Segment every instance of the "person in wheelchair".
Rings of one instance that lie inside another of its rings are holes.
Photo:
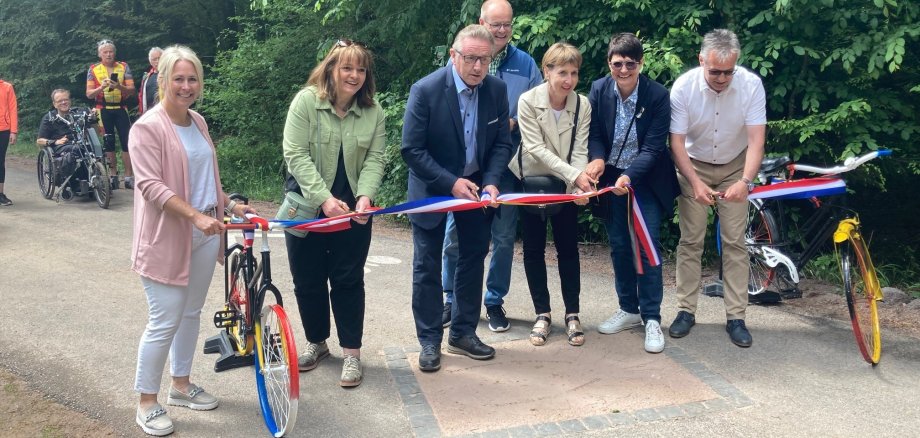
[[[59,184],[68,176],[76,172],[70,181],[71,187],[75,192],[79,191],[79,180],[87,178],[85,167],[77,166],[77,158],[81,156],[80,145],[75,142],[70,125],[74,123],[74,117],[71,113],[71,106],[70,91],[63,89],[55,89],[51,95],[54,108],[44,115],[41,121],[36,144],[41,147],[52,147],[54,159],[59,159],[60,167],[58,173],[55,177],[55,185]]]

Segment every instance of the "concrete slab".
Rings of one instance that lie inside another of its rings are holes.
[[[493,343],[497,357],[488,361],[478,361],[442,351],[442,369],[435,373],[423,373],[417,368],[418,352],[406,352],[405,359],[416,380],[397,381],[403,395],[418,394],[430,408],[438,430],[431,430],[430,417],[412,426],[416,432],[437,433],[447,436],[520,430],[520,426],[527,426],[541,434],[555,429],[559,432],[601,428],[618,423],[604,420],[608,414],[620,414],[632,421],[647,421],[684,415],[680,405],[723,399],[721,394],[696,375],[697,371],[689,369],[667,354],[651,355],[641,349],[642,341],[638,332],[628,332],[609,336],[588,332],[585,347],[571,347],[557,332],[544,347],[533,347],[527,338]],[[387,363],[399,370],[403,365],[397,356]],[[656,413],[653,418],[638,413]],[[694,366],[702,366],[697,362],[689,362]],[[661,409],[662,415],[657,414],[656,408]]]

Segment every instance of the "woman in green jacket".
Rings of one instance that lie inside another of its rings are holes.
[[[279,213],[279,218],[330,217],[343,215],[351,211],[362,212],[371,207],[383,176],[385,128],[383,110],[374,99],[373,57],[367,47],[349,40],[339,40],[319,65],[314,68],[305,87],[294,98],[289,109],[284,129],[283,155],[290,176],[286,185],[288,193],[285,205]],[[364,266],[370,245],[372,224],[369,216],[356,216],[349,230],[329,233],[286,233],[286,241],[295,294],[308,343],[298,362],[300,371],[312,370],[330,354],[325,340],[330,336],[330,302],[344,359],[340,384],[344,387],[358,386],[363,378],[360,357],[365,305]]]

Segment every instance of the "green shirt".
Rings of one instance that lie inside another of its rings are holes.
[[[310,86],[297,93],[289,107],[283,135],[283,155],[289,173],[294,176],[300,186],[303,196],[312,207],[318,208],[332,195],[329,189],[336,177],[338,155],[341,147],[343,152],[345,169],[349,185],[356,198],[366,196],[373,201],[383,177],[385,145],[385,117],[382,109],[376,101],[372,107],[362,108],[355,103],[349,109],[343,119],[334,112],[331,102],[317,98],[315,87]]]

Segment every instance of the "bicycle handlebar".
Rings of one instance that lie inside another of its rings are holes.
[[[225,230],[254,230],[258,229],[267,231],[273,228],[273,224],[258,215],[252,214],[246,214],[245,217],[250,222],[240,223],[229,223],[225,224]]]
[[[892,154],[892,150],[882,149],[864,155],[859,157],[851,157],[846,159],[843,164],[828,168],[825,168],[802,164],[795,163],[789,165],[790,169],[820,174],[830,175],[842,173],[850,171],[869,161],[878,157],[887,156]]]

